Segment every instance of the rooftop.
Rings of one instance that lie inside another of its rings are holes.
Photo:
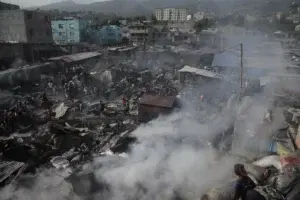
[[[99,56],[102,54],[98,52],[83,52],[81,53],[73,54],[64,56],[54,57],[48,59],[48,60],[53,61],[60,60],[70,63],[70,62],[74,62],[83,60]]]
[[[191,73],[202,76],[212,78],[219,79],[227,81],[230,81],[230,78],[224,75],[207,70],[197,68],[188,66],[187,65],[185,66],[181,69],[180,68],[179,72],[186,72]]]
[[[199,75],[206,76],[204,77],[217,78],[218,76],[219,75],[215,73],[207,70],[206,70],[192,67],[185,65],[187,66],[184,66],[181,70],[180,68],[179,72],[186,72],[193,73]]]
[[[147,105],[151,106],[162,107],[169,108],[173,107],[174,104],[176,99],[176,96],[155,96],[147,94],[146,94],[139,100],[139,104]]]

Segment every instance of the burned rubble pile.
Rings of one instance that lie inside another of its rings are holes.
[[[237,113],[234,125],[234,130],[223,135],[223,140],[220,140],[219,146],[222,152],[226,151],[231,156],[235,157],[236,162],[243,163],[249,176],[257,185],[256,190],[267,199],[274,199],[278,193],[283,197],[278,199],[295,200],[300,199],[300,156],[299,152],[300,120],[299,122],[300,111],[298,105],[293,101],[286,101],[290,97],[281,98],[276,95],[272,97],[272,108],[265,109],[261,102],[259,106],[251,106],[256,104],[252,97],[244,97],[236,111]],[[218,200],[225,200],[233,198],[234,190],[234,184],[235,180],[229,176],[226,180],[209,190],[203,197],[203,199]],[[254,118],[257,118],[259,112],[262,117],[258,119],[252,119],[255,112]],[[230,146],[230,148],[221,148],[225,145]],[[272,194],[274,190],[276,191],[276,194]]]
[[[129,144],[135,142],[135,138],[129,134],[138,126],[137,115],[137,109],[138,99],[145,93],[150,93],[164,95],[170,95],[177,92],[172,82],[165,79],[163,75],[154,78],[149,71],[142,70],[138,72],[117,66],[113,66],[105,71],[99,73],[105,80],[98,77],[95,72],[86,70],[84,65],[74,65],[66,68],[64,72],[58,72],[51,76],[42,75],[39,80],[24,83],[11,88],[5,88],[1,93],[1,131],[0,146],[1,150],[0,165],[1,170],[0,181],[2,187],[26,174],[32,173],[42,168],[55,168],[59,169],[69,167],[76,169],[84,163],[106,152],[119,153],[127,152]]]

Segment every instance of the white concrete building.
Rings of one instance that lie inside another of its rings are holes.
[[[155,16],[158,21],[162,21],[163,17],[163,10],[161,9],[156,9],[155,12]]]
[[[198,12],[193,14],[193,18],[195,21],[199,21],[205,18],[209,19],[213,19],[215,18],[215,14],[210,12]]]
[[[162,9],[156,9],[155,12],[155,16],[158,21],[186,21],[187,19],[187,15],[188,13],[186,8],[166,8]]]

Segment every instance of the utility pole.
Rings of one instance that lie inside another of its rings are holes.
[[[243,64],[243,43],[241,43],[240,46],[240,52],[241,50],[240,55],[240,68],[241,66],[240,81],[241,81],[240,84],[241,91],[242,91],[243,85],[243,67],[244,69]]]

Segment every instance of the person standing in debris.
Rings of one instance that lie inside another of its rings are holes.
[[[101,113],[104,112],[105,108],[105,103],[102,101],[100,101],[100,105],[101,105],[100,109]]]
[[[122,103],[125,108],[126,103],[126,99],[123,95],[122,99]]]
[[[51,90],[53,86],[53,82],[51,80],[48,82],[48,86]]]
[[[51,79],[48,83],[48,87],[50,91],[50,93],[51,91],[54,96],[55,94],[55,89],[54,84],[52,80]]]
[[[246,169],[245,171],[244,165],[240,164],[236,164],[235,166],[234,164],[234,171],[237,176],[238,176],[238,180],[236,182],[234,195],[233,200],[240,200],[238,199],[245,200],[267,200],[261,194],[254,190],[254,189],[256,186],[255,184],[247,174]]]
[[[85,96],[89,95],[88,94],[88,90],[86,86],[84,86],[83,91]]]
[[[45,92],[43,92],[40,99],[40,102],[43,107],[47,107],[51,106],[50,103],[50,102]]]
[[[68,89],[68,84],[67,81],[64,85],[65,94],[65,98],[68,98],[68,91],[67,93]]]
[[[93,93],[95,96],[98,92],[98,91],[97,87],[94,87],[93,89]]]
[[[124,95],[122,98],[122,102],[124,109],[124,114],[128,114],[129,110],[129,103],[125,97]]]

